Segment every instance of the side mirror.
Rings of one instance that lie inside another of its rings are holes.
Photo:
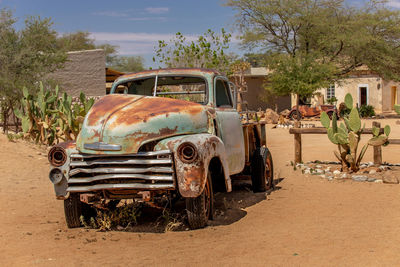
[[[233,106],[236,110],[237,106],[237,89],[236,85],[232,82],[229,82],[229,86],[233,102]]]

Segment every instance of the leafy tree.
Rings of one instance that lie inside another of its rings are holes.
[[[385,5],[387,1],[373,0],[361,7],[347,7],[344,0],[327,1],[323,0],[227,0],[226,4],[238,12],[237,23],[242,33],[243,45],[251,49],[258,48],[260,52],[268,55],[268,67],[272,70],[270,88],[274,92],[278,94],[293,94],[308,95],[318,89],[341,79],[350,72],[363,65],[367,66],[387,79],[400,80],[400,44],[400,11],[387,9]]]
[[[158,63],[167,67],[186,67],[209,68],[216,69],[223,73],[229,73],[229,66],[230,56],[224,52],[229,48],[229,44],[231,36],[228,32],[227,34],[224,29],[221,30],[221,34],[219,35],[209,29],[207,32],[199,36],[197,40],[188,42],[186,37],[182,33],[178,32],[174,38],[168,43],[163,40],[158,41],[158,46],[155,50],[156,57],[153,57],[153,61]]]
[[[59,49],[66,51],[77,51],[84,50],[99,49],[103,49],[105,53],[106,57],[106,64],[108,65],[113,64],[113,62],[116,58],[117,48],[119,47],[110,44],[106,44],[96,45],[93,39],[90,38],[90,33],[85,31],[79,31],[72,33],[66,33],[57,39],[57,45]]]
[[[55,45],[57,34],[52,28],[52,24],[51,19],[47,18],[43,19],[39,17],[28,17],[25,21],[25,27],[21,30],[17,31],[14,26],[16,20],[13,16],[12,12],[6,9],[1,9],[0,14],[0,105],[3,124],[3,131],[7,133],[7,122],[9,115],[18,104],[22,96],[22,89],[24,86],[29,87],[32,92],[37,88],[37,81],[42,80],[48,73],[52,72],[61,67],[66,59],[66,54],[58,49]]]
[[[142,56],[119,56],[114,58],[109,66],[111,68],[119,71],[126,72],[136,72],[144,70],[144,60]]]

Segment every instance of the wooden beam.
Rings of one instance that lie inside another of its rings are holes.
[[[317,127],[313,128],[290,128],[289,131],[290,134],[326,134],[327,132],[326,128],[322,127]],[[371,128],[367,128],[361,133],[364,134],[372,134],[372,130]],[[380,132],[382,135],[384,132],[384,131],[381,127]]]
[[[374,164],[377,165],[381,165],[382,163],[382,150],[381,146],[374,146],[373,148],[373,152]],[[381,129],[381,125],[380,122],[378,122],[374,121],[372,125],[377,128],[378,128],[383,131],[383,129]]]

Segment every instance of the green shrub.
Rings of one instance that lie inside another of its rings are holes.
[[[336,103],[338,100],[335,96],[332,97],[327,99],[327,103],[332,105]]]
[[[339,109],[339,116],[342,118],[349,115],[351,111],[351,109],[347,107],[345,103],[343,101],[341,104],[340,102]]]
[[[371,105],[363,105],[359,108],[359,112],[360,116],[364,118],[369,117],[375,116],[375,114],[374,107]]]

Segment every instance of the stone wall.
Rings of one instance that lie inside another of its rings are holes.
[[[94,49],[96,50],[91,50],[68,52],[68,58],[64,68],[57,71],[49,75],[51,78],[56,80],[62,90],[73,96],[78,96],[82,90],[87,96],[100,96],[106,94],[105,55],[104,51],[101,49]]]

